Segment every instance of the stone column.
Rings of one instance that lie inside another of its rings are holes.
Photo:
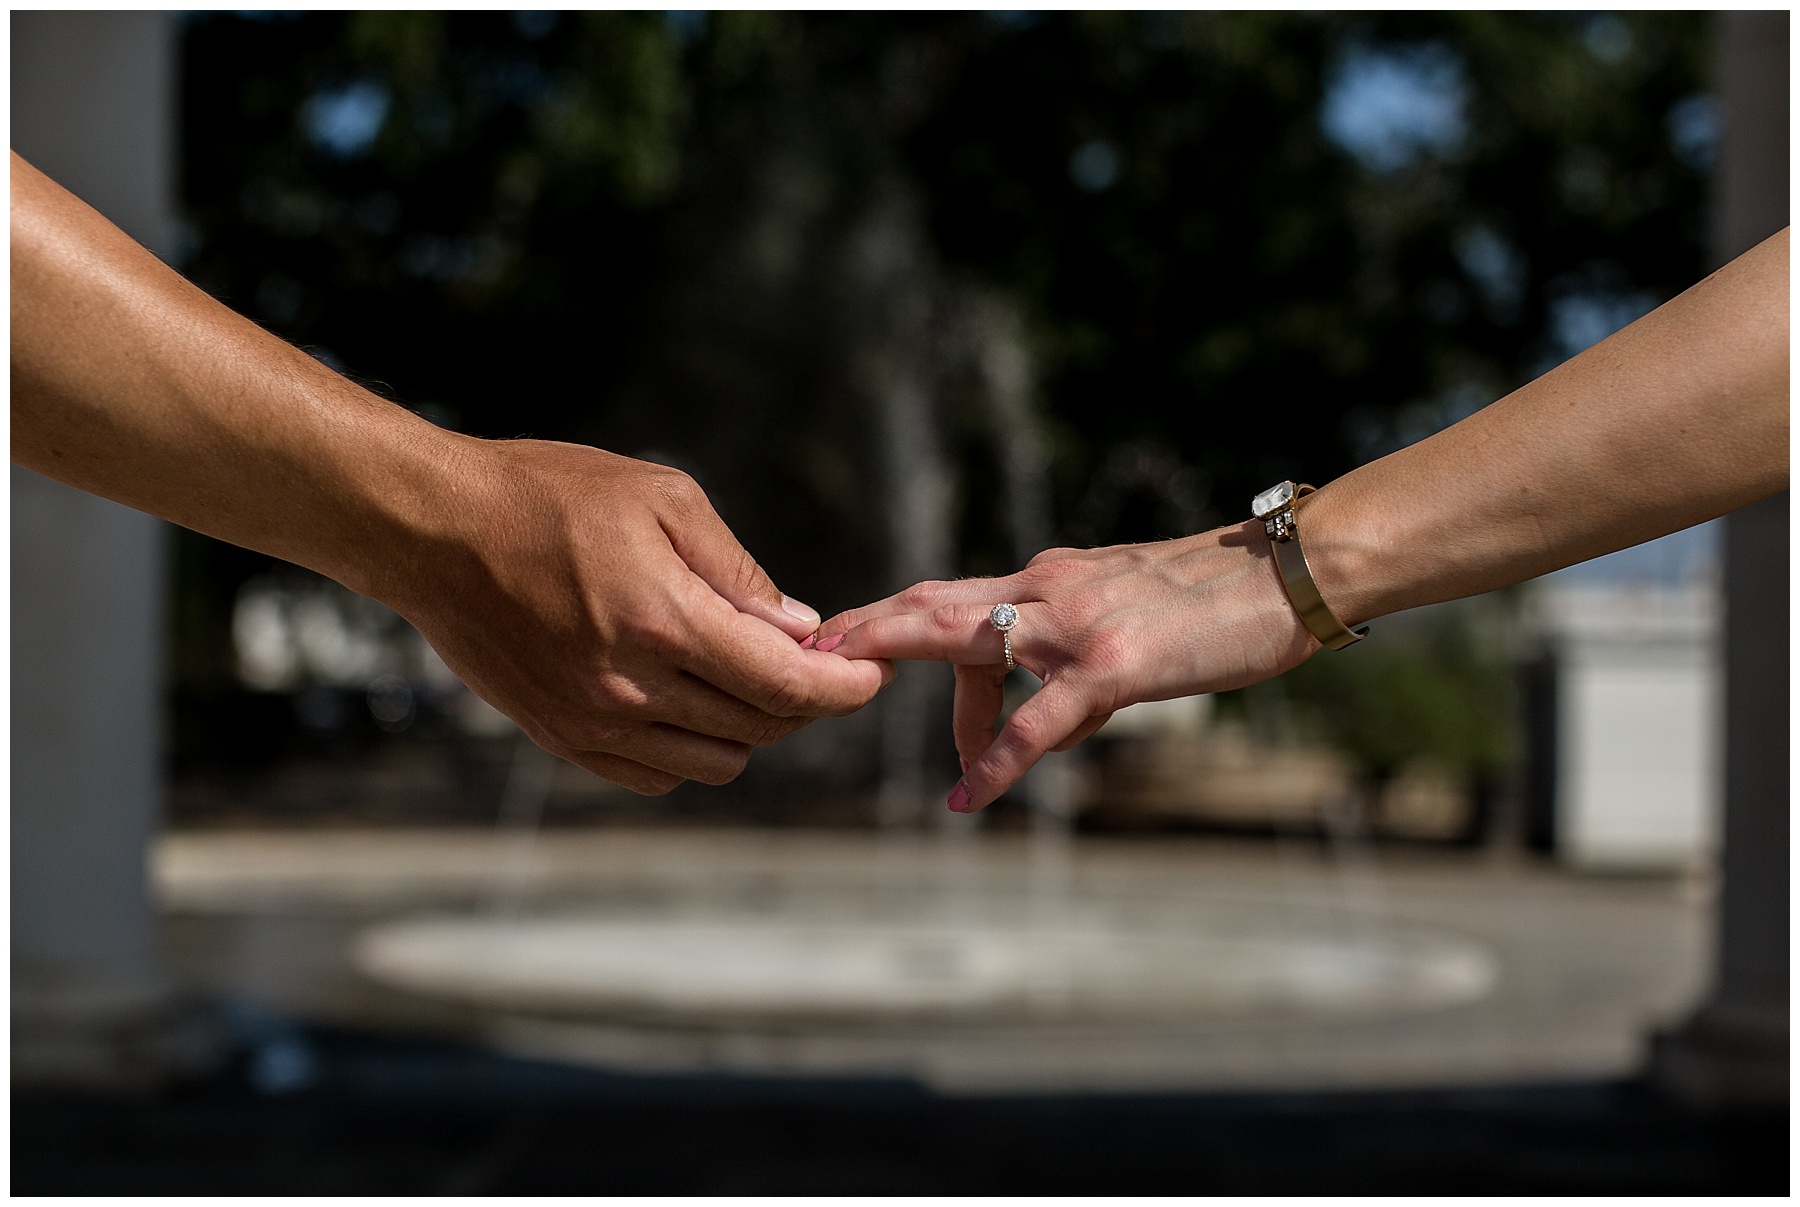
[[[1707,998],[1685,1024],[1652,1040],[1653,1079],[1677,1096],[1696,1105],[1725,1110],[1786,1107],[1788,1095],[1789,849],[1789,767],[1788,496],[1786,492],[1728,517],[1724,548],[1726,700],[1724,847],[1714,983]],[[1715,259],[1723,264],[1788,224],[1788,15],[1785,11],[1721,13],[1718,58],[1724,134],[1717,184]]]
[[[147,887],[146,853],[158,819],[161,788],[160,735],[165,538],[162,522],[15,467],[12,472],[12,693],[11,910],[14,1084],[123,1088],[154,1084],[196,1046],[182,1037],[159,960],[156,922]],[[172,216],[174,75],[172,18],[158,13],[34,12],[12,14],[12,148],[154,249],[163,243]]]

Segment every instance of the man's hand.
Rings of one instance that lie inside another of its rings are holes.
[[[799,645],[817,629],[817,612],[783,595],[728,530],[693,479],[679,471],[582,446],[529,440],[499,442],[457,439],[462,488],[428,541],[384,562],[384,572],[361,586],[409,618],[472,689],[515,720],[540,746],[602,777],[642,793],[665,793],[687,778],[720,785],[738,776],[754,747],[775,742],[820,716],[849,714],[865,704],[893,677],[890,663],[844,660]]]
[[[720,784],[741,772],[752,746],[776,740],[817,716],[849,713],[868,701],[893,672],[883,662],[850,662],[801,647],[819,616],[777,592],[685,474],[583,447],[535,441],[485,441],[448,433],[358,387],[207,297],[16,155],[11,158],[12,448],[18,464],[222,539],[310,567],[393,607],[415,624],[463,680],[549,750],[638,792],[665,792],[687,777]]]

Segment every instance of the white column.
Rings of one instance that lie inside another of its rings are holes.
[[[165,536],[162,522],[15,467],[12,472],[12,789],[11,812],[13,1067],[15,1084],[142,1086],[163,1077],[185,1049],[160,964],[155,917],[148,894],[145,853],[158,820],[161,790],[160,739]],[[153,249],[163,244],[172,215],[174,71],[172,18],[158,13],[14,13],[11,18],[12,147]]]
[[[1535,600],[1540,624],[1556,651],[1556,722],[1555,849],[1560,860],[1586,870],[1686,870],[1711,867],[1716,857],[1721,776],[1717,592],[1710,572],[1700,581],[1638,582],[1572,579],[1579,567],[1539,582]]]
[[[1707,997],[1686,1023],[1653,1039],[1651,1073],[1659,1084],[1692,1103],[1720,1109],[1786,1109],[1788,1103],[1789,847],[1789,498],[1786,492],[1727,517],[1725,544],[1725,704],[1724,844],[1714,983]],[[1724,125],[1717,194],[1716,260],[1723,264],[1789,223],[1789,14],[1777,12],[1727,12],[1718,17],[1720,90]]]

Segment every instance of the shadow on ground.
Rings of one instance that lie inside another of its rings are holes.
[[[1787,1114],[1713,1121],[1684,1114],[1636,1083],[1583,1083],[1454,1091],[1356,1093],[943,1098],[905,1082],[625,1076],[509,1058],[473,1049],[339,1032],[306,1033],[308,1087],[283,1094],[259,1093],[247,1067],[157,1098],[134,1101],[14,1096],[11,1192],[18,1194],[807,1194],[840,1193],[1085,1194],[1785,1194],[1788,1186]]]

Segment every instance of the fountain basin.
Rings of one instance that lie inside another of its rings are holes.
[[[932,918],[829,921],[781,914],[622,916],[599,909],[520,916],[432,915],[381,922],[361,932],[350,949],[353,965],[375,982],[422,996],[511,1011],[739,1025],[748,1020],[845,1021],[924,1017],[971,1020],[1152,1018],[1226,1014],[1394,1012],[1449,1006],[1480,999],[1496,982],[1496,962],[1483,946],[1456,936],[1383,926],[1369,934],[1345,933],[1341,917],[1263,916],[1227,909],[1174,926],[1139,918],[1074,917],[1056,925],[1001,919],[961,924]]]

